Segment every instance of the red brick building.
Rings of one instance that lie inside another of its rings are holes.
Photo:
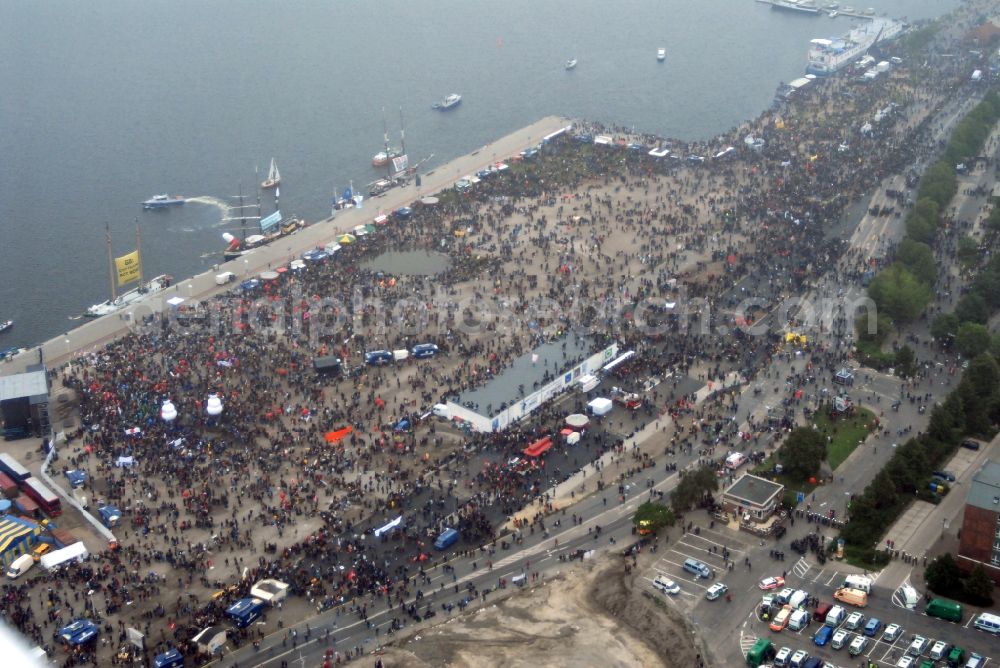
[[[957,561],[962,570],[969,571],[980,563],[996,584],[1000,586],[1000,463],[988,460],[973,476],[965,508]]]

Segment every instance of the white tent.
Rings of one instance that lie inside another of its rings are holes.
[[[176,307],[183,303],[185,300],[183,297],[176,296],[171,298],[166,302],[171,306]]]
[[[607,398],[599,397],[589,401],[588,406],[593,414],[594,416],[602,416],[607,414],[612,410],[613,402]]]
[[[403,521],[403,517],[399,516],[385,525],[374,530],[375,537],[380,537],[384,534],[386,534],[394,530],[402,527]]]

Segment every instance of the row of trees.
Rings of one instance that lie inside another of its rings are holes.
[[[933,298],[933,288],[937,275],[932,246],[935,241],[942,222],[941,212],[949,206],[958,189],[955,164],[970,159],[978,154],[1000,116],[1000,96],[993,90],[958,124],[943,153],[943,157],[925,172],[916,195],[916,201],[906,220],[906,236],[897,249],[894,262],[875,277],[868,288],[868,294],[878,307],[878,332],[869,332],[866,319],[858,319],[858,349],[865,362],[881,366],[896,364],[895,355],[882,353],[882,346],[895,327],[912,322],[919,318]],[[961,315],[967,311],[982,319],[970,321],[982,324],[989,314],[980,308],[991,302],[983,295],[977,294],[964,301],[957,325],[949,320],[939,326],[957,338],[959,326],[968,320]],[[979,255],[978,245],[970,237],[960,241],[959,255],[970,267]],[[1000,272],[984,278],[983,292],[995,294],[1000,307]],[[969,339],[975,351],[982,352],[981,332],[965,332],[964,340]],[[1000,229],[1000,213],[990,223]]]
[[[911,439],[896,449],[891,459],[852,503],[849,521],[841,534],[853,553],[866,563],[877,564],[879,560],[873,538],[883,535],[916,495],[923,492],[933,471],[940,467],[954,452],[965,435],[970,434],[988,437],[993,433],[993,425],[1000,421],[1000,366],[991,354],[983,353],[970,363],[957,388],[950,393],[943,403],[933,408],[926,433]]]

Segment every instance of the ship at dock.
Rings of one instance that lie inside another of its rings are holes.
[[[224,259],[228,261],[238,258],[260,247],[265,246],[277,239],[291,234],[305,227],[305,222],[295,216],[284,218],[279,210],[264,218],[260,219],[259,226],[259,233],[247,236],[241,240],[231,233],[223,233],[223,239],[227,245],[223,253]]]
[[[108,252],[109,274],[112,298],[104,302],[90,306],[84,313],[85,317],[94,318],[112,314],[138,302],[148,295],[164,290],[172,284],[173,278],[168,275],[160,275],[148,281],[143,281],[141,255],[141,241],[137,224],[136,229],[136,250],[121,257],[113,257],[110,230],[106,227],[106,240]],[[138,281],[138,286],[122,294],[117,294],[117,290],[120,286],[127,285]]]
[[[865,54],[874,45],[894,38],[901,34],[904,24],[889,19],[874,19],[856,28],[839,38],[829,39],[819,38],[811,40],[807,58],[806,73],[821,77],[830,76],[854,62]]]

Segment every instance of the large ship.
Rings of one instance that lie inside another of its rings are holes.
[[[810,0],[771,0],[772,9],[792,11],[816,15],[819,13],[819,7]]]
[[[126,292],[113,299],[89,307],[83,314],[87,317],[100,317],[111,314],[139,301],[148,295],[159,292],[171,285],[173,278],[167,275],[160,275],[132,290]]]
[[[818,76],[829,76],[849,65],[862,56],[875,44],[894,38],[902,32],[903,23],[886,19],[874,19],[850,31],[844,36],[834,39],[813,39],[810,44],[806,73]]]

